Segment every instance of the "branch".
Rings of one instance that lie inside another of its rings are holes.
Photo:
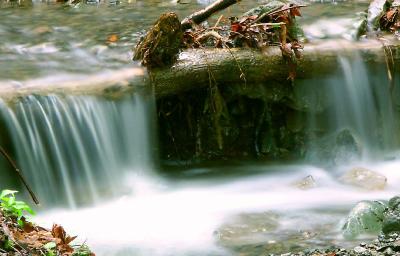
[[[17,174],[28,191],[32,199],[35,203],[35,204],[39,205],[39,202],[36,196],[27,183],[24,177],[21,172],[16,165],[16,164],[3,148],[0,145],[0,152],[6,159],[13,168]]]
[[[183,31],[184,30],[189,29],[191,28],[193,23],[198,24],[206,20],[212,15],[217,12],[227,8],[228,7],[241,1],[242,0],[218,0],[215,2],[203,9],[194,13],[187,17],[181,22]]]

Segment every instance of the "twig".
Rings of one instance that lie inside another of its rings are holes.
[[[246,77],[242,68],[240,64],[235,56],[228,45],[224,42],[223,43],[224,45],[228,50],[235,62],[236,62],[237,66],[238,67],[240,72],[241,72],[240,77],[244,82],[246,88],[247,84],[247,82]]]
[[[191,28],[193,23],[195,24],[199,24],[204,21],[208,19],[211,15],[228,7],[241,1],[239,0],[218,0],[205,8],[199,11],[194,13],[187,17],[181,22],[182,28],[184,30],[189,29]]]
[[[261,23],[253,24],[249,27],[265,26],[276,26],[285,25],[285,23],[283,22],[279,22],[277,23]]]
[[[26,180],[19,169],[16,164],[4,149],[0,146],[0,152],[6,159],[13,168],[14,170],[17,174],[28,191],[32,199],[35,203],[37,205],[39,205],[39,201],[34,193],[30,187],[27,183]]]
[[[280,12],[281,12],[295,8],[303,7],[307,7],[307,5],[292,5],[290,6],[289,6],[282,8],[281,9],[269,12],[267,12],[263,14],[254,21],[254,23],[257,23],[266,17],[269,16],[276,14]]]
[[[215,24],[212,28],[213,29],[217,28],[220,22],[224,16],[222,15],[220,15],[220,16]]]

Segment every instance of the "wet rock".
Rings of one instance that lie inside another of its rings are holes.
[[[305,190],[311,189],[317,186],[315,180],[312,175],[308,175],[308,176],[300,180],[293,183],[292,185],[300,189]]]
[[[265,212],[263,213],[241,214],[237,216],[230,221],[224,224],[215,232],[218,236],[219,241],[224,245],[239,243],[243,240],[258,234],[268,233],[274,230],[278,227],[278,221],[279,217],[277,214],[269,212]]]
[[[339,178],[344,183],[362,188],[369,190],[383,190],[385,187],[387,182],[387,178],[384,176],[380,174],[362,167],[357,167],[352,169]]]
[[[348,129],[344,129],[336,133],[322,138],[316,139],[313,141],[314,147],[307,153],[307,158],[313,162],[320,164],[331,166],[347,163],[354,161],[360,158],[361,154],[361,147],[355,135]]]
[[[336,136],[334,151],[334,160],[335,164],[346,163],[355,160],[360,157],[361,153],[361,149],[358,142],[357,142],[356,138],[350,130],[346,129],[340,131]]]
[[[382,232],[385,234],[389,234],[393,232],[400,232],[400,196],[395,196],[397,197],[394,197],[389,200],[388,207],[384,213],[384,217],[382,227]]]
[[[358,246],[354,248],[354,251],[357,253],[362,253],[367,251],[367,249],[363,247],[359,246]]]
[[[382,221],[385,209],[386,209],[386,204],[381,201],[361,201],[352,209],[342,229],[344,237],[349,239],[356,238],[358,235],[368,233],[378,233],[382,228]]]

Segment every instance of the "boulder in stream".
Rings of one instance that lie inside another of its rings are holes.
[[[380,174],[362,167],[355,167],[349,171],[339,178],[343,183],[351,185],[369,190],[383,190],[385,187],[387,182],[387,178],[384,176]]]
[[[353,208],[347,218],[343,227],[342,228],[343,236],[348,239],[353,239],[362,234],[369,233],[376,233],[380,232],[382,228],[383,216],[386,209],[386,203],[382,201],[361,201]]]

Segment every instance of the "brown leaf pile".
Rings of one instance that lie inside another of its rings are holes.
[[[17,220],[11,216],[5,216],[0,208],[0,253],[6,253],[11,256],[13,255],[32,256],[47,255],[47,250],[44,246],[53,241],[56,245],[55,251],[57,255],[68,256],[74,254],[74,249],[70,244],[77,236],[72,237],[66,234],[66,232],[62,226],[54,224],[51,230],[35,225],[23,218],[24,225],[22,229],[17,223]],[[91,255],[94,256],[93,252]]]
[[[387,12],[381,17],[380,22],[380,26],[382,30],[389,31],[393,33],[399,30],[400,30],[400,7],[390,7]]]
[[[276,10],[257,16],[232,17],[226,20],[221,16],[213,27],[207,27],[198,25],[189,30],[185,31],[183,40],[185,48],[199,48],[208,47],[221,48],[244,47],[263,49],[273,45],[280,46],[283,56],[287,62],[289,67],[289,79],[293,80],[295,76],[295,67],[296,59],[301,57],[300,51],[303,47],[291,33],[289,32],[294,24],[295,16],[301,16],[300,10],[300,6],[292,4],[287,4]]]

